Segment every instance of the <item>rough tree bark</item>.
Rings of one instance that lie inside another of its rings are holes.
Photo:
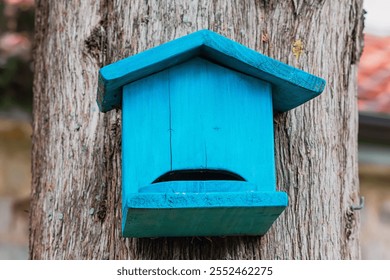
[[[82,1],[76,0],[48,1],[38,0],[36,14],[34,107],[32,168],[33,174],[30,243],[30,258],[35,259],[356,259],[360,257],[359,242],[359,216],[350,207],[358,202],[357,149],[357,64],[362,48],[363,9],[361,0],[337,1],[328,0],[254,1],[157,0],[145,1],[104,0],[98,1]],[[113,111],[106,114],[99,113],[95,100],[98,69],[102,66],[197,30],[205,28],[211,29],[267,55],[326,79],[327,85],[325,92],[318,98],[288,113],[275,115],[275,140],[278,188],[288,193],[290,204],[268,233],[261,237],[125,239],[121,237],[120,223],[121,215],[121,111]],[[303,42],[303,51],[299,58],[293,55],[292,46],[297,39]]]

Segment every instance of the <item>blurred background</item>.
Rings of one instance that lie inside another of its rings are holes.
[[[28,259],[28,216],[31,175],[30,167],[32,104],[32,82],[33,78],[31,53],[34,25],[34,0],[0,0],[0,259]]]
[[[359,66],[358,93],[359,117],[359,166],[360,188],[361,195],[365,197],[365,206],[362,212],[361,236],[362,254],[362,259],[390,259],[390,18],[388,14],[390,10],[390,0],[365,0],[364,5],[367,12],[365,24],[365,46]]]
[[[28,259],[28,216],[31,175],[30,167],[32,106],[32,45],[34,25],[34,0],[0,0],[0,259]],[[361,239],[363,259],[390,259],[390,15],[390,0],[366,0],[365,46],[359,69],[359,171],[361,195],[365,197],[365,205],[362,211]]]

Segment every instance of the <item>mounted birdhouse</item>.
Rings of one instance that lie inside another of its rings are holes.
[[[325,81],[319,78],[260,54],[211,31],[202,30],[106,66],[100,70],[98,94],[98,103],[101,111],[106,112],[114,108],[122,108],[122,219],[123,237],[198,236],[264,235],[288,204],[287,193],[276,191],[274,151],[273,111],[287,111],[319,95],[324,89]]]

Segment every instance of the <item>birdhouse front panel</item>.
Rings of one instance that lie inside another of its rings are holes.
[[[269,84],[260,80],[221,66],[200,58],[196,58],[189,61],[134,82],[124,87],[122,113],[123,111],[123,131],[122,138],[124,191],[129,192],[137,192],[141,188],[156,181],[165,174],[190,170],[194,172],[200,171],[197,180],[210,180],[209,175],[221,174],[217,179],[224,180],[224,174],[230,174],[238,180],[243,180],[257,185],[260,191],[275,191],[275,174],[273,141],[272,104],[271,88]]]

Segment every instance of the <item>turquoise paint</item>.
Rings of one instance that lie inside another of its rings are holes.
[[[280,215],[287,205],[288,201],[286,193],[282,192],[265,192],[257,191],[255,185],[244,182],[218,181],[177,181],[160,183],[145,187],[140,193],[130,195],[125,203],[128,208],[124,220],[124,236],[141,237],[180,236],[216,236],[239,235],[264,235],[276,218]]]
[[[273,115],[271,89],[270,84],[263,81],[218,65],[200,58],[196,58],[169,69],[170,94],[171,124],[172,170],[191,169],[224,169],[237,174],[247,181],[262,186],[263,191],[274,190],[276,186],[274,156],[273,125],[272,121]]]
[[[130,83],[186,61],[194,57],[202,57],[221,65],[260,79],[272,84],[273,88],[272,94],[274,110],[279,111],[287,111],[319,95],[325,87],[325,80],[268,57],[209,30],[201,30],[127,58],[106,66],[100,69],[97,101],[101,111],[106,112],[112,109],[121,107],[122,87]]]
[[[124,87],[124,92],[133,91],[132,94],[125,94],[123,99],[122,122],[122,183],[123,197],[127,197],[127,192],[138,192],[139,188],[151,183],[161,175],[171,170],[170,140],[169,99],[169,82],[167,73],[161,73],[130,84]]]
[[[116,107],[122,107],[122,218],[123,236],[128,237],[190,236],[246,235],[264,235],[288,204],[287,194],[276,190],[276,181],[274,157],[273,110],[286,111],[320,94],[326,82],[321,79],[257,53],[243,46],[210,31],[202,30],[102,68],[100,72],[98,102],[101,110],[106,111]],[[196,180],[182,179],[178,173],[187,170],[196,173]],[[166,182],[152,183],[165,174],[175,174]],[[213,177],[206,174],[219,174]]]

